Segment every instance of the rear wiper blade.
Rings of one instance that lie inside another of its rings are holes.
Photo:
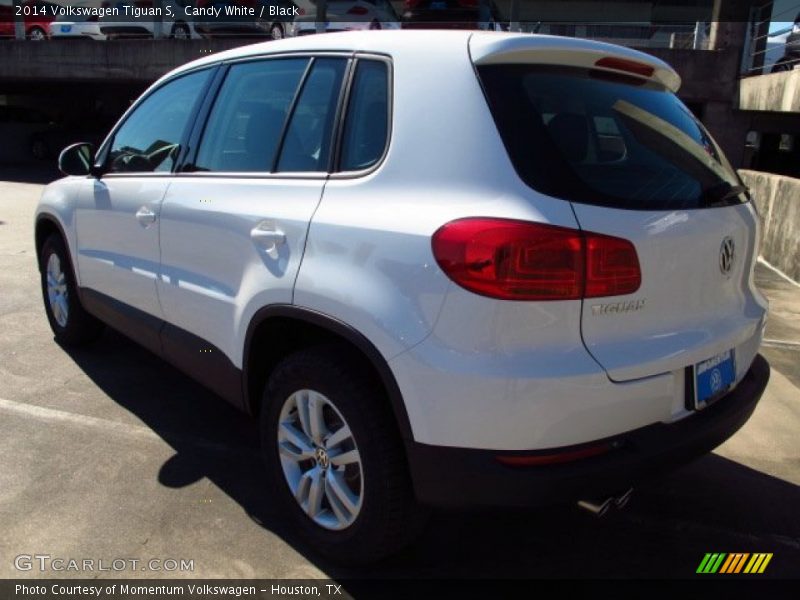
[[[724,205],[729,200],[743,193],[749,198],[749,188],[743,185],[732,185],[728,182],[720,182],[719,184],[708,188],[704,191],[703,198],[706,206]]]

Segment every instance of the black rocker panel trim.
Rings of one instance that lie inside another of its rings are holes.
[[[221,350],[199,337],[129,305],[90,288],[79,288],[81,302],[86,310],[105,323],[157,355],[242,410],[242,373]]]

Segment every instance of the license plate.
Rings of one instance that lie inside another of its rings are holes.
[[[695,409],[703,409],[721,396],[733,386],[736,374],[734,350],[729,350],[694,365]]]
[[[72,27],[69,25],[62,25],[60,29],[62,33],[68,33],[70,32]]]

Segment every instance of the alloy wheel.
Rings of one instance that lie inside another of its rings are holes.
[[[66,277],[62,267],[60,258],[57,254],[53,253],[48,257],[47,268],[47,291],[49,304],[54,318],[57,323],[60,327],[66,327],[69,315],[68,292],[67,288]]]
[[[359,515],[363,503],[364,491],[362,460],[351,430],[341,413],[329,398],[315,390],[304,389],[291,394],[284,403],[279,417],[277,441],[281,467],[290,490],[301,509],[317,524],[328,530],[342,530],[353,524]]]

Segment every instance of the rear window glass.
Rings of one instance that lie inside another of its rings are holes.
[[[747,195],[737,175],[703,126],[674,94],[657,85],[589,70],[531,65],[490,65],[478,69],[495,121],[517,172],[527,184],[542,193],[572,201],[627,209],[656,210],[684,209],[733,204],[747,201]]]

